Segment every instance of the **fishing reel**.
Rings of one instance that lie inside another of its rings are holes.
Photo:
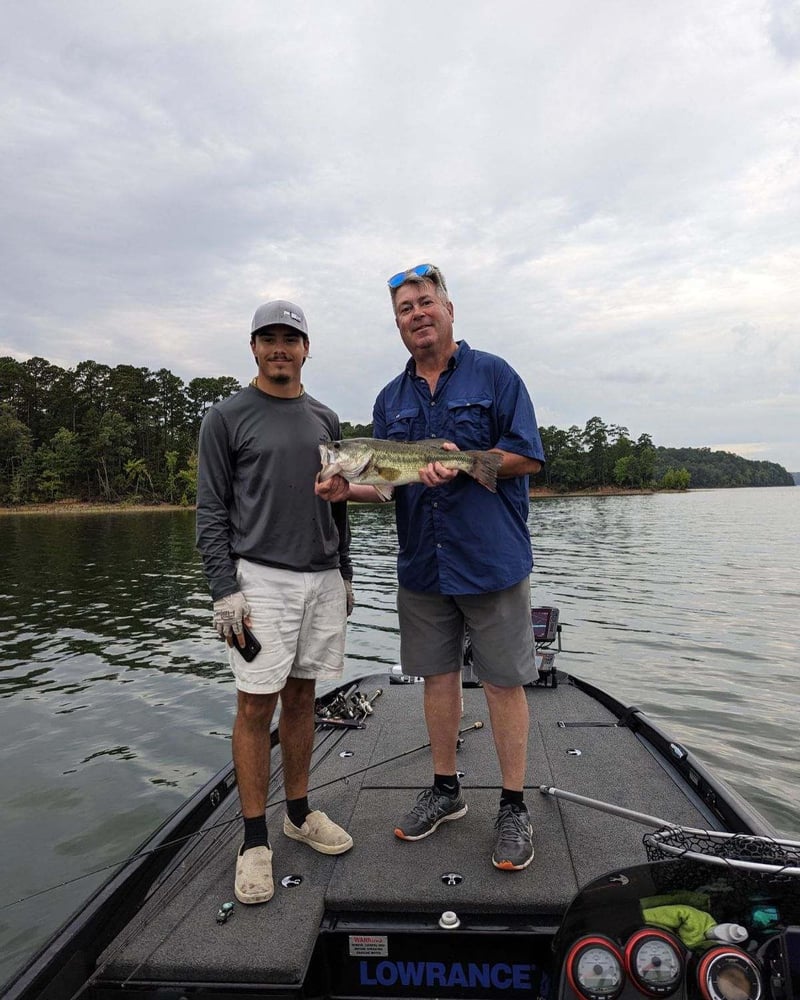
[[[364,729],[366,718],[373,713],[373,705],[376,700],[383,692],[380,687],[370,696],[359,690],[357,684],[353,684],[349,689],[339,692],[329,701],[317,700],[315,711],[316,724],[329,727],[350,728]]]

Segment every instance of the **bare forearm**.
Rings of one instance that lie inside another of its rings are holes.
[[[537,460],[533,459],[500,449],[490,449],[503,456],[503,461],[498,472],[498,478],[510,478],[525,475],[532,475],[540,471],[542,467],[542,463]]]
[[[371,503],[378,502],[385,502],[386,498],[380,495],[374,486],[349,484],[348,499],[357,502],[367,502]]]

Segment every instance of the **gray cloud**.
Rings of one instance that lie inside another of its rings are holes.
[[[356,0],[328,6],[316,3],[125,0],[115,5],[33,0],[4,6],[0,44],[0,192],[5,232],[0,251],[0,354],[41,355],[69,367],[84,359],[169,368],[185,379],[213,373],[249,377],[248,322],[257,303],[275,295],[298,299],[311,319],[313,356],[306,370],[308,388],[355,422],[369,419],[374,394],[406,360],[389,311],[385,275],[421,260],[434,260],[445,269],[455,304],[458,336],[507,357],[529,383],[541,422],[569,426],[597,415],[668,445],[726,446],[800,470],[799,239],[798,5],[788,0],[717,0],[643,5],[633,0],[574,0],[549,8],[520,1],[411,3],[402,8]]]

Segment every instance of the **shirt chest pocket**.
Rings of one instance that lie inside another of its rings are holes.
[[[388,440],[397,440],[404,441],[417,440],[426,436],[424,432],[419,433],[418,423],[420,411],[420,407],[408,407],[390,413],[387,418],[386,432]]]
[[[484,450],[493,447],[497,437],[492,416],[492,400],[487,397],[469,397],[448,401],[448,416],[461,450],[466,448]]]

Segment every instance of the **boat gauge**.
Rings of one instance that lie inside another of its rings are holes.
[[[641,993],[651,997],[668,997],[678,989],[682,981],[685,967],[683,947],[673,935],[659,929],[643,928],[632,935],[625,946],[624,955],[626,969],[632,981]]]
[[[760,1000],[763,992],[762,978],[758,965],[749,955],[740,949],[726,946],[712,948],[702,956],[697,967],[697,981],[702,1000]]]
[[[598,934],[579,938],[569,950],[566,957],[566,972],[569,983],[575,993],[586,1000],[615,1000],[621,992],[624,985],[624,966],[622,954],[616,944],[609,939]]]

